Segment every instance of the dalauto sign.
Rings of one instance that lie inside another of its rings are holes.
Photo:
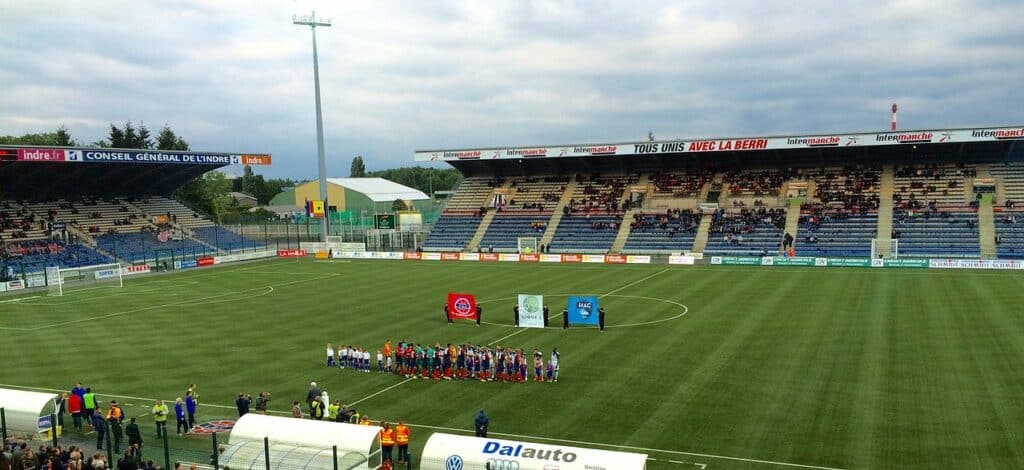
[[[428,440],[423,450],[420,468],[424,470],[465,470],[486,468],[506,470],[638,470],[646,468],[647,454],[641,454],[504,440],[435,433]]]

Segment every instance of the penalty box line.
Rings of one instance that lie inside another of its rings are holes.
[[[651,448],[556,438],[519,434],[495,432],[488,432],[492,435],[579,445],[621,449],[698,457],[754,463],[794,468],[800,468],[816,470],[846,470],[841,468],[777,461],[711,454]],[[427,429],[431,429],[468,434],[474,434],[474,430],[419,424],[405,423],[410,426]],[[59,393],[67,390],[7,384],[0,384],[1,387]],[[156,398],[108,394],[101,394],[100,397],[107,397],[154,402]],[[236,410],[235,406],[201,403],[200,407],[207,407]],[[290,416],[290,411],[269,410],[267,412],[284,416]],[[166,402],[173,402],[173,400],[162,400]]]

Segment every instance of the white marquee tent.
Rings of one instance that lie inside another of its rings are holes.
[[[340,468],[377,468],[380,464],[380,448],[379,437],[380,427],[264,415],[249,413],[239,419],[232,429],[229,440],[230,448],[224,453],[228,460],[222,463],[233,468],[249,468],[244,462],[253,462],[252,451],[262,452],[263,439],[267,438],[272,446],[271,453],[272,466],[278,455],[288,448],[292,459],[306,458],[309,463],[307,468],[319,468],[317,463],[325,460],[330,463],[334,445],[338,450]],[[232,466],[230,460],[237,456],[239,462]],[[360,461],[366,464],[358,467],[349,466]],[[265,464],[261,458],[255,463],[261,467]],[[252,442],[260,442],[260,447],[256,448]]]
[[[8,432],[17,433],[36,433],[39,429],[39,418],[51,414],[54,410],[54,400],[58,395],[54,393],[44,393],[0,388],[0,408],[4,408],[4,416]]]

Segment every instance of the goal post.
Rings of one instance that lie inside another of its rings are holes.
[[[876,238],[871,240],[871,259],[877,259],[880,255],[890,259],[899,259],[899,239],[882,239]]]
[[[50,295],[61,296],[72,291],[108,287],[123,288],[123,267],[118,263],[113,263],[71,268],[64,268],[50,267],[46,268],[48,289]]]
[[[517,237],[517,252],[525,254],[533,253],[537,253],[538,243],[538,239],[535,237]]]

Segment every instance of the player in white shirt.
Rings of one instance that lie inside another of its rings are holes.
[[[379,349],[376,354],[377,360],[378,372],[383,374],[384,370],[384,358],[382,353]]]
[[[327,365],[329,367],[334,367],[335,363],[335,352],[333,347],[331,343],[327,343],[326,347]]]
[[[549,381],[554,382],[558,381],[560,353],[557,350],[557,348],[553,348],[550,358],[548,369],[548,377]]]
[[[341,348],[339,353],[340,363],[340,368],[344,369],[347,364],[349,351],[347,345],[346,347]]]
[[[370,366],[371,356],[370,352],[367,350],[363,350],[362,355],[364,368],[364,372],[365,372],[369,373],[371,368]]]

